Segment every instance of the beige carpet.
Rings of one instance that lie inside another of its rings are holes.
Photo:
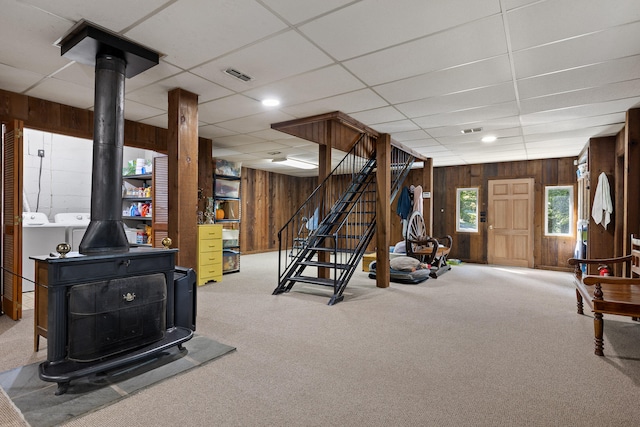
[[[391,284],[390,288],[380,289],[359,269],[345,292],[345,301],[333,306],[326,306],[330,295],[324,288],[297,284],[289,294],[272,296],[277,274],[275,254],[242,255],[241,272],[223,276],[223,282],[198,288],[198,334],[235,346],[237,351],[204,366],[151,387],[128,398],[65,424],[71,426],[381,426],[567,426],[571,425],[637,426],[640,415],[640,326],[623,317],[605,316],[605,358],[593,355],[593,318],[575,314],[575,294],[569,273],[463,264],[438,278],[416,285]],[[44,355],[32,353],[32,317],[16,323],[0,317],[0,371],[30,363]],[[8,338],[12,351],[4,348]]]

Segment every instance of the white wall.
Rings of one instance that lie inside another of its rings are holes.
[[[43,132],[30,129],[24,129],[24,195],[23,211],[44,212],[52,222],[56,213],[78,212],[83,213],[90,213],[92,157],[93,144],[92,140],[71,137]],[[123,166],[130,160],[139,158],[151,159],[157,155],[154,151],[124,147],[123,154]],[[44,158],[38,157],[38,149],[44,149],[45,154]]]

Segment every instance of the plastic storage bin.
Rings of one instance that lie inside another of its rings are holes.
[[[235,177],[241,177],[241,162],[232,162],[222,159],[215,159],[215,174],[218,175],[228,176]]]
[[[220,197],[239,198],[239,194],[240,180],[227,180],[218,178],[215,182],[215,196]]]

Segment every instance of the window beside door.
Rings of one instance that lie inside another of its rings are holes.
[[[572,236],[573,213],[573,186],[545,186],[545,235],[550,236]]]
[[[457,188],[456,205],[456,232],[478,232],[479,190],[478,188]]]

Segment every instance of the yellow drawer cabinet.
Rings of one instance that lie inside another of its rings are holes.
[[[196,272],[197,274],[197,284],[201,286],[209,282],[214,281],[218,282],[222,280],[222,225],[216,224],[204,224],[198,226],[198,260]]]

